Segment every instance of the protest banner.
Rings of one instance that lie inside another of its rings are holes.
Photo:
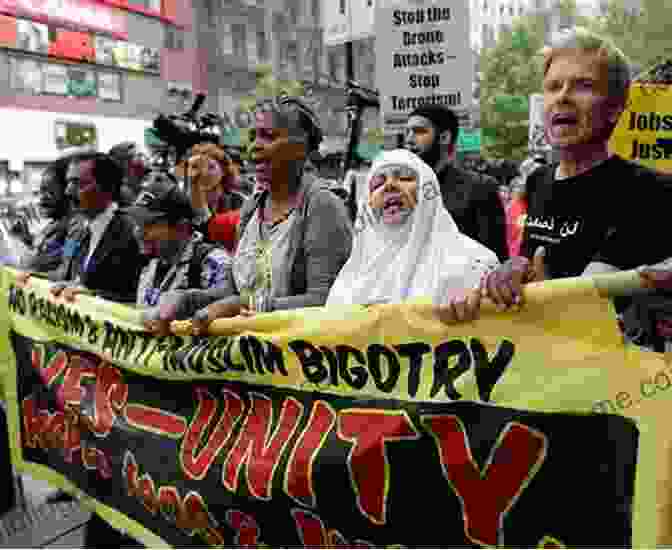
[[[140,328],[138,311],[83,295],[74,305],[50,298],[45,281],[18,288],[12,270],[6,270],[3,288],[16,364],[4,372],[13,458],[16,467],[76,494],[106,520],[152,547],[222,546],[267,547],[582,547],[641,548],[670,543],[670,431],[668,422],[672,369],[661,356],[624,348],[610,305],[591,278],[551,281],[526,287],[527,306],[522,312],[484,313],[479,322],[447,327],[434,319],[426,303],[308,309],[260,315],[254,318],[215,321],[210,337],[151,337]]]
[[[628,106],[622,115],[611,137],[609,145],[612,152],[648,167],[667,173],[672,173],[672,86],[666,85],[632,83],[630,93]]]
[[[472,105],[473,61],[469,38],[469,6],[465,0],[451,2],[449,6],[433,0],[391,0],[376,4],[375,21],[376,85],[380,93],[382,118],[386,133],[397,131],[404,124],[409,113],[417,107],[428,104],[440,104],[455,110],[463,121],[469,116],[469,109]]]

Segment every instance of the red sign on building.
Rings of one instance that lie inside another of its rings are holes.
[[[28,18],[52,24],[61,24],[76,27],[80,29],[107,33],[119,39],[128,39],[126,14],[119,10],[99,3],[92,0],[0,0],[0,13],[15,16]]]

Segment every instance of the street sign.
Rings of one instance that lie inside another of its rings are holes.
[[[378,2],[375,15],[376,85],[380,92],[383,123],[388,133],[402,125],[412,110],[423,105],[437,104],[446,106],[462,116],[471,109],[474,65],[469,39],[469,11],[468,0],[455,0],[449,3],[438,0],[389,0],[383,5],[382,1]]]
[[[159,138],[154,128],[146,128],[144,132],[144,140],[146,148],[166,146],[166,143]]]
[[[457,152],[480,152],[481,148],[482,138],[481,129],[477,129],[472,131],[465,131],[460,129],[457,142]]]
[[[350,41],[360,40],[373,36],[374,32],[374,17],[376,0],[324,0],[321,5],[322,19],[322,24],[324,31],[324,42],[326,46],[333,46],[343,44]]]

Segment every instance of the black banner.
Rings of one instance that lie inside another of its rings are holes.
[[[364,400],[319,393],[233,383],[164,381],[123,370],[93,355],[52,343],[40,343],[11,332],[17,360],[18,397],[21,409],[21,442],[24,459],[57,470],[93,498],[135,520],[173,546],[301,547],[334,546],[361,547],[631,547],[633,494],[639,432],[633,422],[620,416],[534,413],[470,402],[427,404],[388,400]]]

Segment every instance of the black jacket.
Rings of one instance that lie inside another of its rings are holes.
[[[86,271],[81,271],[82,254],[89,252],[80,250],[74,254],[64,254],[61,264],[52,280],[61,281],[73,281],[81,275],[81,284],[103,298],[124,303],[135,303],[138,284],[141,271],[146,262],[141,253],[138,241],[135,236],[135,227],[132,221],[118,209],[114,214],[89,262]],[[67,240],[77,241],[81,227],[77,224],[73,224]]]
[[[445,165],[437,175],[445,207],[453,217],[460,231],[495,252],[501,262],[509,258],[506,236],[506,216],[504,207],[498,194],[498,185],[493,178],[458,168],[452,165]]]

